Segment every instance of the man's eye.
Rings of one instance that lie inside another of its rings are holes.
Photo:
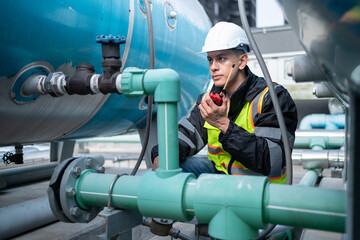
[[[212,59],[208,59],[208,62],[211,63],[214,61]]]
[[[226,59],[223,57],[219,57],[219,61],[224,61]]]

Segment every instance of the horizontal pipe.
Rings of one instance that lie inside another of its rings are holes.
[[[295,134],[296,137],[321,137],[338,138],[345,138],[345,131],[340,129],[341,130],[328,130],[318,129],[315,129],[311,130],[297,130]]]
[[[9,206],[9,207],[0,208],[0,239],[6,239],[20,234],[33,229],[43,226],[52,222],[57,221],[51,210],[48,199],[48,197],[40,198]]]
[[[189,220],[195,215],[200,222],[209,224],[209,234],[216,238],[233,239],[231,238],[246,239],[255,237],[258,229],[269,223],[279,224],[339,232],[345,232],[346,206],[346,192],[342,190],[321,189],[310,187],[316,183],[317,175],[315,171],[308,171],[303,178],[299,186],[293,186],[269,183],[267,177],[243,176],[235,176],[203,174],[196,180],[193,175],[186,173],[181,173],[166,177],[160,177],[154,172],[147,172],[143,177],[131,176],[122,176],[116,180],[110,196],[113,208],[138,209],[142,214],[147,216],[180,220]],[[107,206],[110,187],[115,179],[115,175],[92,173],[83,171],[76,183],[76,198],[78,203],[85,207],[98,206]],[[224,229],[224,222],[232,222],[231,228]]]
[[[27,183],[44,179],[50,178],[54,170],[54,169],[57,165],[57,163],[53,162],[52,163],[48,163],[29,166],[26,166],[8,169],[2,170],[0,170],[0,189],[16,185],[21,184]]]
[[[346,195],[345,191],[299,186],[292,186],[276,184],[269,184],[268,191],[269,195],[268,202],[265,207],[267,222],[286,225],[329,231],[341,232],[345,232],[346,206]]]
[[[84,203],[85,206],[90,207],[102,207],[108,205],[110,186],[114,181],[113,187],[111,193],[111,206],[116,208],[137,209],[137,191],[141,178],[136,176],[133,177],[129,176],[122,176],[115,181],[115,175],[105,174],[89,173],[80,178],[76,190],[78,196],[78,200]]]
[[[79,139],[75,141],[78,143],[99,142],[105,142],[124,143],[140,143],[140,138],[138,134],[131,134],[127,135],[114,136],[104,137],[99,137],[93,138]]]
[[[325,148],[332,147],[339,148],[343,146],[345,142],[345,135],[344,130],[297,130],[295,134],[295,138],[294,147],[301,147],[312,148],[318,146],[322,146],[320,147]]]
[[[340,129],[345,127],[345,114],[335,114],[331,115],[327,114],[310,114],[312,115],[308,115],[302,119],[299,125],[299,129],[304,130],[310,130],[316,128],[324,128],[328,130]]]
[[[26,79],[23,85],[21,90],[23,95],[25,96],[40,95],[44,95],[45,93],[42,89],[40,83],[43,82],[41,81],[47,77],[44,75],[33,75]]]
[[[344,161],[345,159],[344,150],[318,150],[298,149],[294,149],[292,153],[292,157],[294,164],[302,165],[306,169],[318,169],[316,168],[324,169],[332,167],[340,168],[344,168]]]

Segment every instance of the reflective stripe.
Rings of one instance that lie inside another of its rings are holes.
[[[265,138],[267,142],[270,155],[270,160],[271,168],[270,172],[269,177],[278,177],[282,175],[282,150],[280,146],[276,143],[272,141],[267,138]]]
[[[262,107],[263,99],[265,95],[268,91],[268,87],[267,86],[261,95],[258,103],[258,114],[260,114],[262,110]]]
[[[194,153],[200,151],[205,145],[205,144],[201,136],[195,127],[191,124],[187,118],[183,118],[179,123],[179,125],[183,126],[186,129],[193,133],[195,138],[195,143],[191,141],[192,140],[188,138],[188,139],[196,148],[194,152]],[[187,143],[189,143],[185,141],[185,140],[183,141]],[[180,131],[179,132],[180,134]]]
[[[220,147],[216,147],[211,145],[208,145],[208,152],[213,155],[217,155],[223,153],[224,153],[224,149]]]
[[[190,150],[189,155],[193,155],[195,153],[196,149],[195,145],[192,142],[189,138],[185,136],[182,132],[178,131],[178,138],[186,143],[190,148]]]
[[[290,148],[293,149],[295,138],[296,137],[292,134],[288,132],[287,131],[287,135],[289,140]]]
[[[255,127],[254,132],[256,136],[264,137],[279,140],[281,139],[281,132],[280,128],[264,127]]]
[[[254,101],[252,101],[250,107],[250,114],[249,112],[250,116],[250,122],[253,129],[255,128],[253,118],[252,116],[254,116],[253,109]]]
[[[250,107],[250,114],[249,118],[251,118],[251,124],[253,128],[255,128],[253,120],[255,117],[261,113],[262,101],[265,94],[268,90],[268,87],[266,87],[263,91],[256,96],[253,100]],[[261,102],[260,100],[261,98]]]
[[[286,165],[283,169],[282,167],[281,174],[281,176],[273,177],[268,176],[270,177],[268,177],[270,181],[271,180],[277,180],[283,178],[286,173]]]
[[[272,183],[279,183],[286,184],[286,167],[282,168],[282,149],[278,143],[281,139],[281,132],[279,128],[263,127],[255,127],[254,124],[253,119],[261,113],[262,109],[262,104],[269,88],[266,88],[258,94],[251,102],[246,102],[235,122],[235,124],[242,127],[250,133],[253,133],[257,136],[265,138],[268,146],[270,157],[270,163],[271,167],[269,176],[268,177]],[[220,130],[205,122],[204,127],[207,128],[208,136],[208,158],[214,162],[216,169],[225,173],[228,174],[228,170],[233,175],[242,175],[263,176],[263,174],[250,170],[241,164],[241,159],[238,161],[233,161],[232,166],[231,163],[231,155],[223,149],[221,144],[218,140]],[[292,135],[288,135],[290,140],[291,136],[294,139]],[[275,89],[279,85],[274,85]]]

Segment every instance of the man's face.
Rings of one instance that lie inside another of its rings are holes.
[[[209,66],[211,77],[214,82],[215,86],[219,87],[223,87],[224,86],[229,74],[233,64],[235,64],[235,68],[231,78],[229,79],[229,83],[234,80],[239,64],[239,56],[232,51],[230,50],[219,50],[221,51],[208,52],[207,57],[207,58],[209,62]]]

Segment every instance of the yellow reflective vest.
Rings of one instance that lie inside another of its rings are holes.
[[[257,136],[266,138],[270,153],[271,171],[268,177],[271,182],[285,184],[286,182],[286,166],[282,168],[282,151],[279,145],[271,140],[270,138],[275,139],[281,139],[281,133],[279,128],[261,127],[255,127],[253,120],[255,116],[261,114],[263,100],[265,95],[268,91],[267,87],[250,102],[246,102],[235,122],[235,124],[241,127],[250,133],[254,133]],[[207,122],[205,122],[204,127],[207,128],[208,142],[208,158],[213,161],[217,170],[226,173],[224,174],[229,174],[229,164],[231,169],[230,174],[235,175],[248,175],[263,176],[263,175],[247,168],[241,164],[241,159],[232,160],[231,155],[223,149],[222,144],[218,141],[219,135],[221,131],[218,128],[214,127]]]

